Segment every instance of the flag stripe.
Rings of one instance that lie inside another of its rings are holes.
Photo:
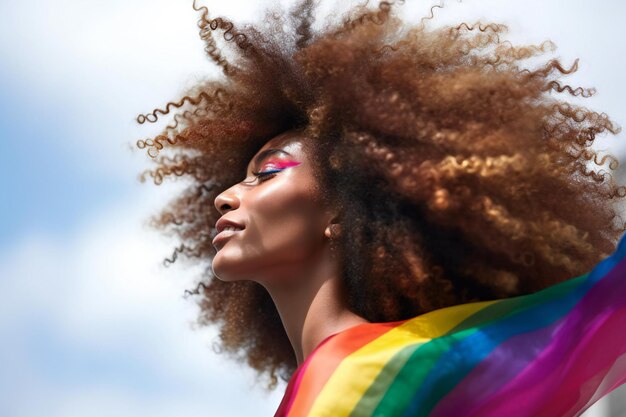
[[[510,298],[470,303],[443,308],[405,320],[386,323],[364,323],[331,336],[312,353],[294,375],[285,394],[284,403],[289,405],[287,414],[284,406],[277,417],[444,417],[457,415],[483,417],[514,415],[521,417],[577,417],[598,400],[626,381],[626,236],[622,236],[616,251],[589,272],[534,293]]]

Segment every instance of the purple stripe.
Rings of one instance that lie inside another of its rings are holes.
[[[597,325],[597,320],[603,311],[607,309],[613,310],[626,305],[626,261],[623,259],[593,286],[568,314],[548,327],[529,333],[518,335],[501,344],[470,372],[433,410],[432,416],[470,415],[494,398],[505,399],[512,413],[525,407],[525,404],[510,404],[511,393],[520,387],[533,385],[545,378],[547,369],[553,369],[564,362],[591,326]],[[546,345],[552,337],[552,343]]]
[[[561,323],[562,318],[547,326],[529,333],[519,334],[508,339],[499,345],[468,374],[431,412],[430,417],[443,417],[468,415],[484,402],[499,391],[505,383],[511,380],[535,359],[538,351],[543,350],[552,338],[556,327]]]
[[[497,417],[514,414],[521,417],[573,417],[563,411],[582,398],[590,398],[594,392],[593,385],[597,386],[602,376],[608,372],[617,354],[606,350],[606,342],[610,342],[612,350],[617,344],[613,338],[607,338],[607,328],[612,336],[620,335],[616,329],[622,329],[626,323],[626,309],[621,309],[608,315],[595,323],[593,331],[586,331],[583,337],[576,341],[574,348],[563,357],[560,352],[554,352],[559,365],[551,369],[549,363],[545,365],[541,376],[532,381],[513,387],[511,392],[500,395],[491,402],[486,404],[473,415],[484,417]],[[626,343],[622,340],[619,345],[620,352],[626,351]],[[574,386],[574,389],[562,390],[562,386]],[[592,364],[592,371],[585,369],[588,363]],[[539,360],[532,365],[542,366]]]

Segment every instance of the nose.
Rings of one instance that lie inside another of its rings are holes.
[[[225,190],[216,197],[214,201],[214,205],[218,211],[222,215],[228,211],[233,210],[239,207],[240,201],[239,197],[236,193],[236,185],[234,185],[226,190]]]

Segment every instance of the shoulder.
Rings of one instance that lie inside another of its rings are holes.
[[[282,404],[284,416],[331,416],[336,417],[362,414],[356,412],[360,408],[371,409],[371,401],[376,401],[375,391],[381,382],[383,374],[385,387],[393,378],[390,362],[394,363],[397,368],[403,365],[392,360],[396,355],[399,345],[417,341],[415,333],[405,332],[401,325],[408,321],[383,323],[365,323],[346,330],[331,337],[313,353],[291,379],[287,390]],[[396,414],[383,414],[391,417]]]

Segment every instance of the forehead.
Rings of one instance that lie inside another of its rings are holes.
[[[264,144],[262,148],[257,151],[257,155],[258,154],[269,148],[277,148],[284,149],[291,153],[299,153],[302,148],[304,137],[300,132],[296,131],[287,131],[276,136],[270,139]]]

